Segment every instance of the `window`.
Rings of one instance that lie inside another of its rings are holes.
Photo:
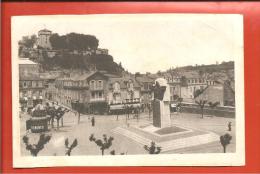
[[[27,87],[32,87],[32,82],[30,81],[28,81],[27,85],[29,86]]]
[[[100,81],[99,79],[98,84],[99,85],[97,85],[99,89],[104,87],[103,86],[101,79]]]
[[[99,92],[98,94],[99,98],[102,98],[102,92]]]
[[[120,90],[120,86],[119,82],[115,82],[114,85],[114,91],[115,91],[119,92]]]
[[[24,82],[23,85],[23,87],[26,87],[26,82]]]
[[[147,90],[149,89],[149,86],[146,82],[144,85],[144,89]]]
[[[42,87],[43,86],[41,80],[39,83],[39,87]]]
[[[95,81],[91,81],[90,84],[90,88],[92,89],[96,88],[94,87],[95,85]]]
[[[95,92],[92,92],[91,95],[92,98],[95,98]]]
[[[132,80],[129,80],[129,82],[127,84],[129,90],[133,90],[133,84]]]
[[[38,87],[38,82],[36,82],[36,87]]]

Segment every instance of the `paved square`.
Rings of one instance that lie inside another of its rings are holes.
[[[219,141],[219,136],[227,132],[227,124],[230,120],[232,123],[232,132],[228,132],[233,136],[231,143],[227,148],[227,152],[235,152],[235,119],[229,118],[206,116],[202,120],[200,115],[183,113],[170,115],[173,125],[180,125],[180,128],[188,128],[193,130],[192,132],[188,131],[181,132],[169,136],[150,134],[143,130],[141,125],[147,125],[151,124],[152,120],[146,113],[142,113],[139,119],[134,119],[131,115],[129,120],[126,119],[126,115],[119,115],[118,120],[116,115],[82,115],[81,118],[80,124],[77,123],[78,117],[73,113],[70,112],[64,115],[64,127],[51,129],[47,133],[53,135],[50,141],[43,150],[39,152],[39,156],[65,155],[65,147],[64,142],[67,137],[72,142],[76,137],[78,141],[78,145],[71,153],[72,156],[83,155],[101,155],[99,148],[93,143],[89,141],[89,136],[93,133],[98,138],[102,138],[103,133],[104,134],[115,137],[112,146],[105,153],[107,156],[112,150],[116,150],[116,154],[124,153],[131,154],[147,154],[143,147],[145,145],[150,145],[150,139],[154,139],[158,144],[164,147],[162,153],[199,153],[203,152],[212,153],[222,153],[223,149]],[[25,122],[30,117],[25,114],[21,114],[21,137],[26,134]],[[30,155],[30,153],[26,150],[23,142],[21,140],[21,147],[22,155]],[[39,134],[28,133],[28,137],[32,137],[30,141],[37,141]],[[124,136],[120,130],[131,130],[132,135]],[[187,147],[179,138],[189,140],[192,146]],[[94,116],[96,121],[95,127],[91,127],[91,117]],[[130,138],[136,134],[139,135],[140,140],[142,143],[136,141],[137,137]],[[174,139],[173,143],[168,139]],[[205,132],[212,132],[206,135]],[[191,139],[187,139],[190,137],[195,137]]]

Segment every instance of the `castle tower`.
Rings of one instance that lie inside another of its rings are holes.
[[[50,50],[51,46],[50,40],[49,40],[52,33],[50,30],[44,29],[42,31],[41,29],[38,33],[38,39],[37,46],[44,48],[49,48]]]

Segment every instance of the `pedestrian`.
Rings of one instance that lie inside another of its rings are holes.
[[[232,122],[229,122],[228,125],[228,131],[231,131],[232,129]]]
[[[96,118],[92,117],[91,122],[92,123],[92,127],[96,126],[95,125],[95,119]]]

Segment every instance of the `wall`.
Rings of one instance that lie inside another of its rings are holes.
[[[219,102],[221,107],[222,106],[224,105],[224,98],[223,85],[216,85],[212,86],[208,86],[204,91],[204,92],[194,99],[198,101],[201,100],[207,100],[207,102],[213,102],[211,103]]]
[[[205,106],[204,111],[204,115],[208,115],[221,117],[234,118],[235,118],[235,108],[233,107],[217,107],[214,109],[212,109],[207,106]],[[188,113],[201,114],[201,110],[197,105],[193,104],[194,105],[183,105],[181,111],[181,112],[186,113]]]

